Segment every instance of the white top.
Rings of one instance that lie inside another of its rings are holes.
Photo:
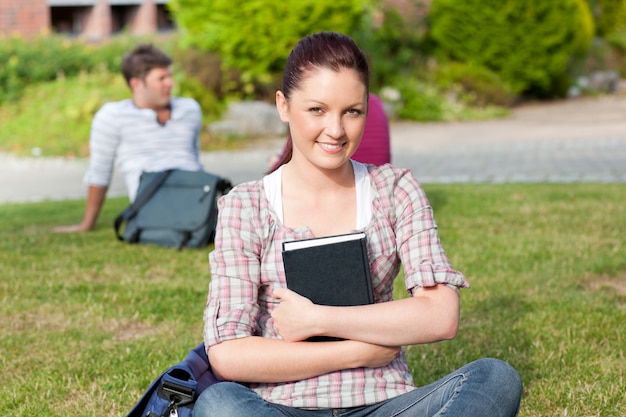
[[[110,185],[115,161],[124,177],[130,200],[134,200],[142,171],[153,172],[171,169],[197,171],[203,169],[199,157],[199,136],[202,123],[202,114],[199,104],[191,98],[175,98],[171,99],[171,118],[164,125],[157,122],[157,114],[155,110],[137,108],[131,99],[107,103],[96,113],[92,122],[90,140],[90,165],[84,177],[85,184],[106,187]]]
[[[357,206],[357,216],[356,229],[362,229],[367,226],[371,218],[371,206],[372,198],[370,180],[366,164],[351,160],[354,169]],[[276,213],[281,223],[284,223],[283,216],[282,192],[281,182],[283,165],[278,168],[278,169],[263,178],[266,196],[272,208]]]

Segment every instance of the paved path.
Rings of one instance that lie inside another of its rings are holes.
[[[410,168],[416,177],[424,183],[487,182],[626,182],[626,96],[595,99],[587,98],[550,104],[528,105],[516,109],[511,117],[493,121],[454,123],[393,123],[392,128],[392,158],[395,165]],[[60,158],[20,158],[0,154],[0,203],[84,198],[86,189],[81,180],[87,165],[87,160],[71,160]],[[281,150],[283,140],[274,140],[244,151],[204,153],[202,157],[205,168],[230,178],[236,183],[257,178],[263,173],[271,156]],[[121,177],[116,174],[110,189],[110,195],[126,195]]]

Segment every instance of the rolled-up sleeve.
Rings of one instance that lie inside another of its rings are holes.
[[[219,216],[214,249],[209,255],[211,279],[204,317],[204,337],[206,346],[211,346],[227,340],[249,336],[255,334],[258,312],[258,294],[260,282],[260,240],[255,230],[254,213],[259,211],[255,207],[258,202],[254,202],[253,193],[235,188],[219,200]]]
[[[409,293],[413,293],[414,289],[424,287],[431,287],[441,283],[455,288],[470,287],[464,275],[453,268],[441,244],[432,208],[421,186],[408,170],[398,176],[396,185],[394,189],[396,225],[396,237],[397,249],[404,267],[406,288]]]

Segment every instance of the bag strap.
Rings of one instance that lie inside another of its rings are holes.
[[[221,193],[225,194],[229,192],[233,187],[231,181],[225,178],[220,178],[220,179],[217,184],[217,188]]]
[[[221,382],[213,373],[206,351],[204,341],[197,346],[197,347],[190,351],[185,361],[187,366],[192,370],[197,382],[197,393],[198,395],[208,387],[216,383]]]
[[[165,379],[169,379],[171,383],[176,378],[169,378],[168,375],[176,370],[182,370],[191,375],[193,380],[197,382],[193,400],[194,402],[203,390],[209,386],[214,384],[220,382],[214,375],[211,370],[204,343],[202,342],[189,352],[186,358],[182,361],[171,367],[152,382],[150,386],[145,392],[126,417],[145,417],[146,409],[153,395],[158,393]],[[155,413],[148,413],[147,416],[158,415]],[[187,408],[194,405],[187,405]]]
[[[122,241],[123,237],[119,231],[121,224],[125,221],[127,221],[136,215],[136,214],[150,199],[165,181],[173,170],[165,170],[157,173],[151,182],[146,187],[139,196],[136,197],[135,201],[131,204],[119,215],[118,215],[114,221],[115,232],[118,240]]]

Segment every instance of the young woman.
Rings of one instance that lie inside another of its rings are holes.
[[[365,56],[349,37],[329,31],[304,37],[288,57],[281,90],[276,93],[277,108],[283,121],[288,122],[293,149],[278,169],[258,181],[241,184],[221,199],[215,249],[210,255],[211,280],[205,314],[205,343],[214,373],[224,381],[204,390],[194,408],[194,416],[421,416],[516,416],[523,384],[515,370],[501,360],[479,359],[426,387],[415,387],[402,346],[435,342],[455,337],[459,320],[459,289],[469,286],[464,275],[453,269],[440,243],[431,207],[419,183],[408,170],[387,166],[364,165],[350,159],[361,141],[367,112],[369,72]],[[365,231],[375,304],[341,307],[317,305],[287,289],[281,251],[284,241],[343,234],[355,231]],[[402,264],[405,272],[405,287],[411,297],[392,301],[393,282]],[[313,336],[328,336],[343,339],[338,341],[306,341]]]
[[[371,92],[368,98],[368,109],[362,138],[359,146],[350,159],[367,164],[381,165],[391,162],[391,146],[389,125],[389,121],[382,102],[380,98]],[[275,171],[280,166],[285,163],[286,158],[290,158],[292,153],[292,142],[288,139],[281,153],[271,165],[269,172]]]

